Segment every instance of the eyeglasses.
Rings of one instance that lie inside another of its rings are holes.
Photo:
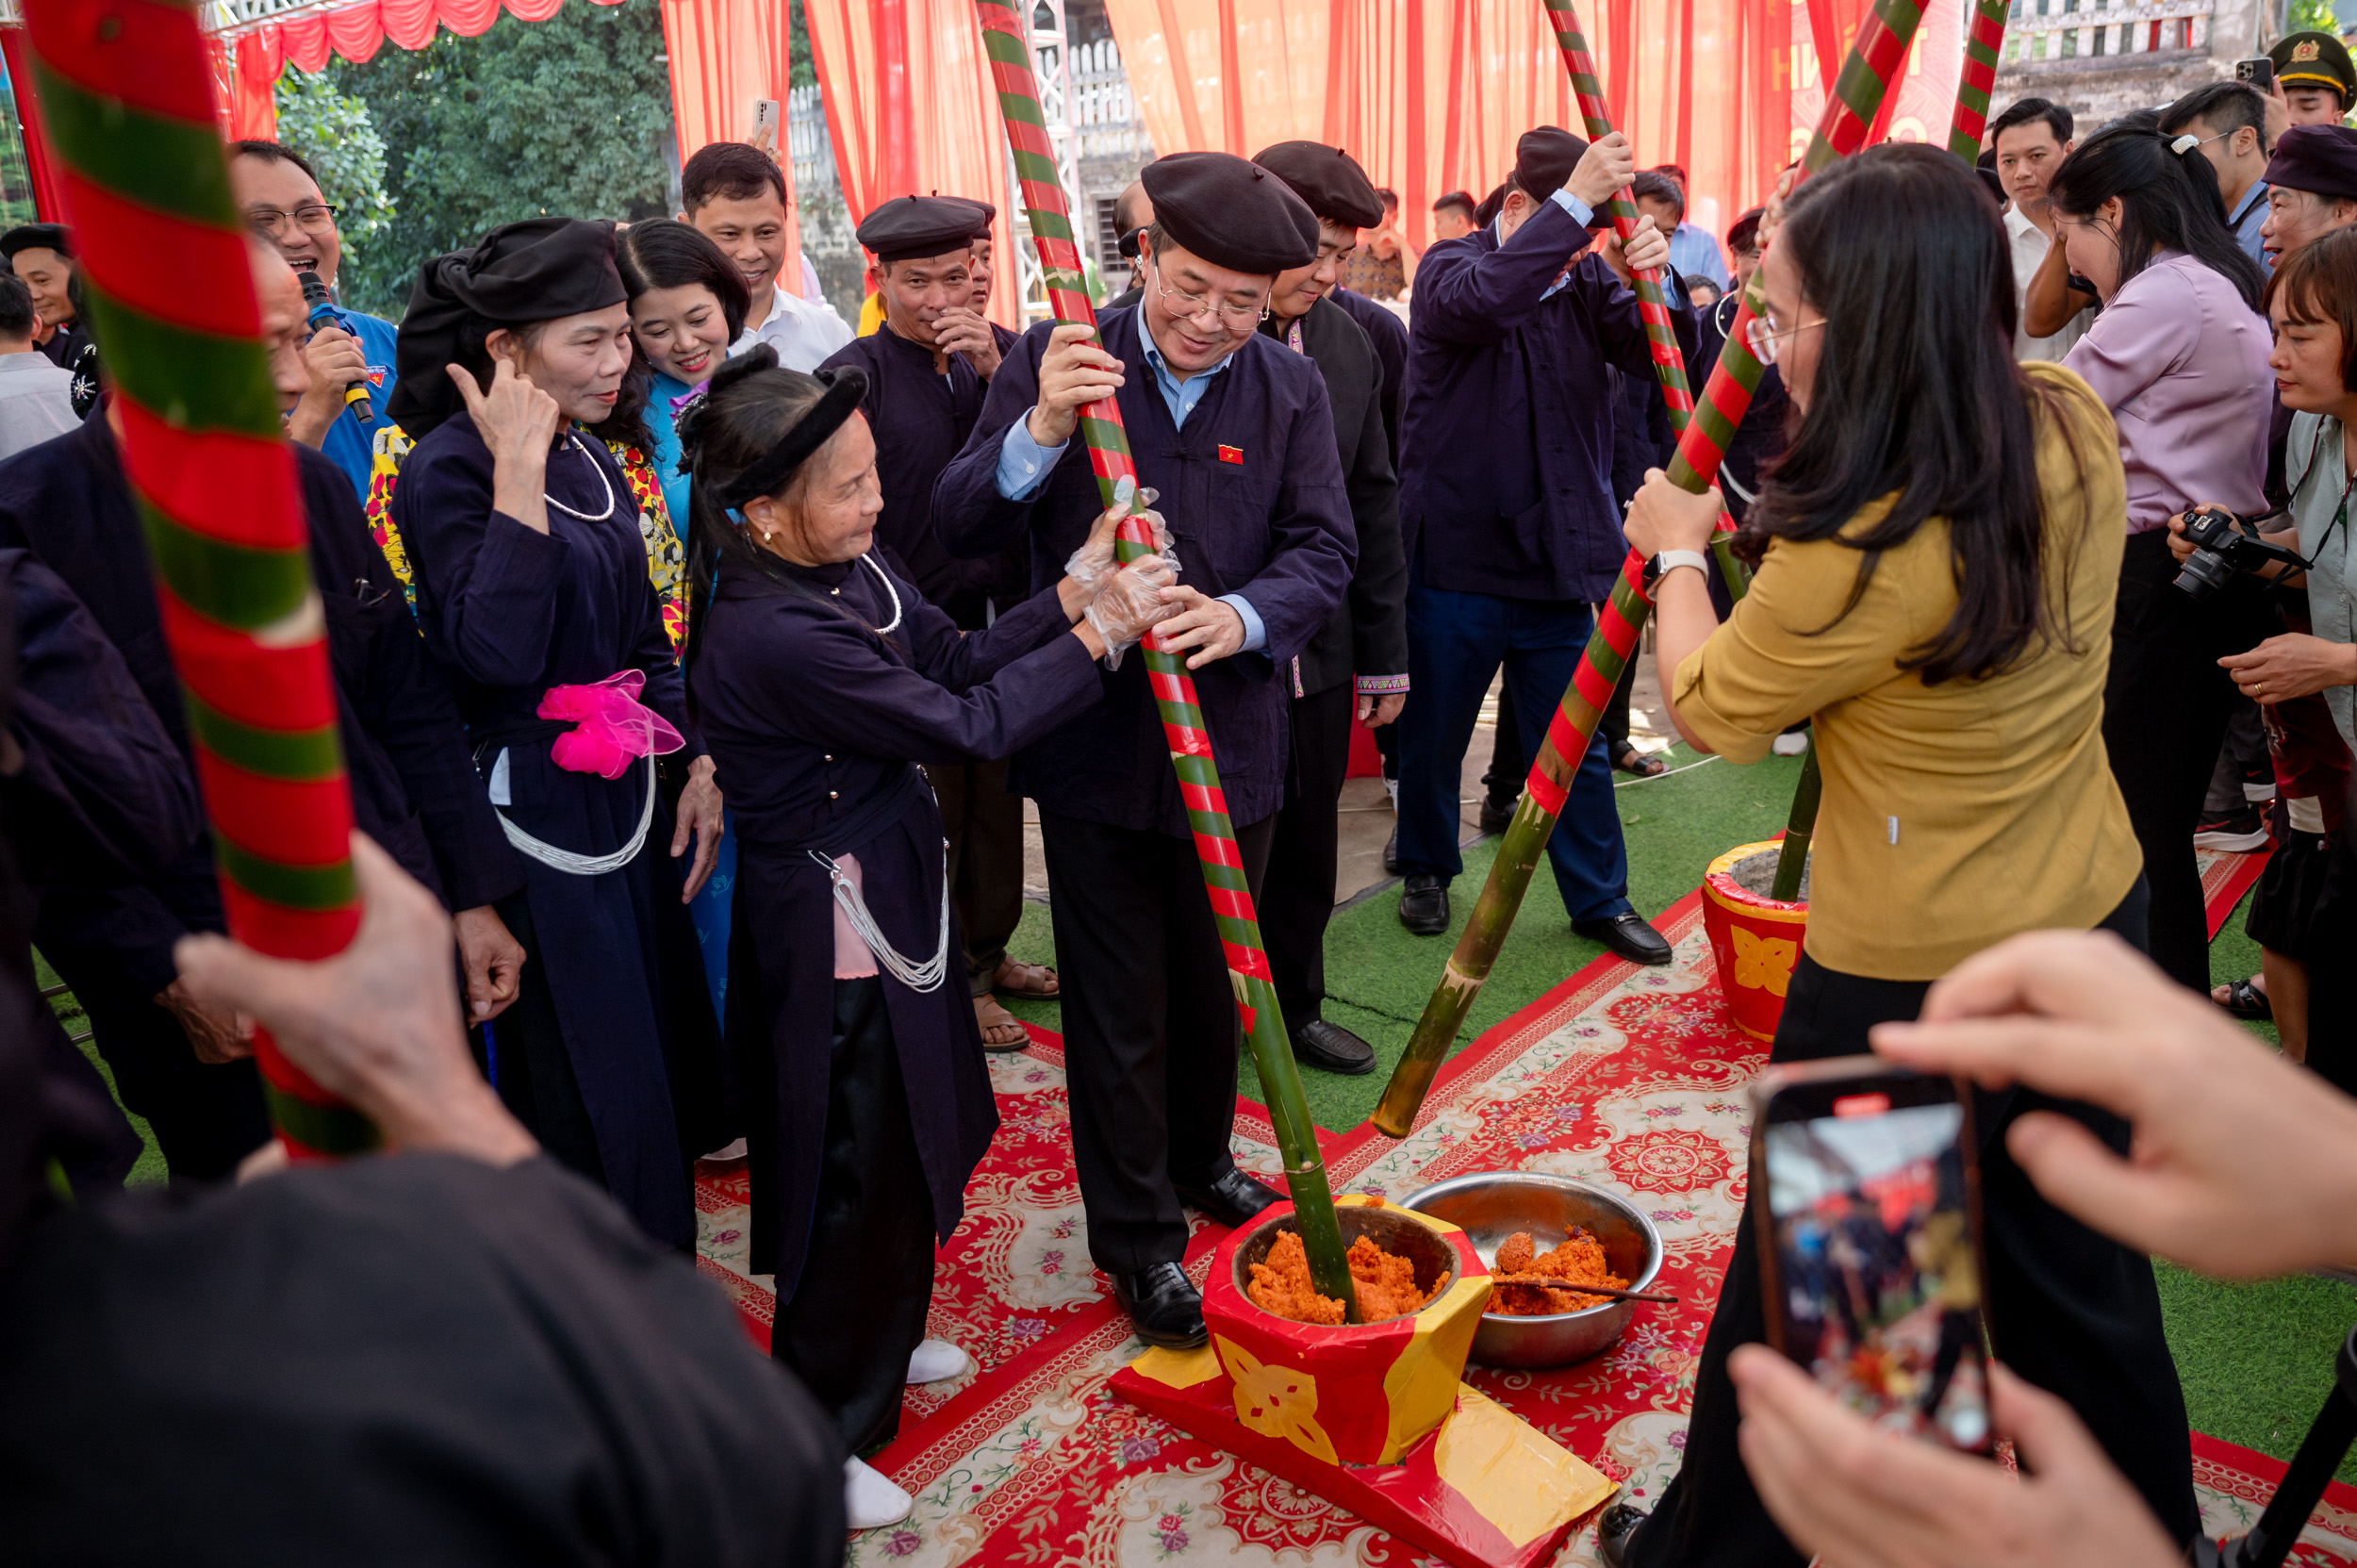
[[[267,238],[275,239],[284,234],[289,221],[311,235],[327,235],[335,232],[336,221],[340,209],[333,205],[315,203],[302,206],[290,212],[257,206],[247,209],[246,217],[250,226],[257,233]]]
[[[1248,330],[1268,317],[1266,302],[1251,305],[1215,304],[1204,296],[1162,285],[1159,266],[1155,263],[1157,290],[1170,309],[1182,320],[1200,320],[1208,315],[1215,316],[1221,324],[1232,330]]]
[[[1788,329],[1778,328],[1772,313],[1753,318],[1747,325],[1746,334],[1747,341],[1755,358],[1763,365],[1773,365],[1779,357],[1781,340],[1805,330],[1826,324],[1823,318],[1803,322]]]

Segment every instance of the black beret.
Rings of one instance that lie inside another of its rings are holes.
[[[1491,225],[1498,216],[1508,191],[1508,187],[1502,182],[1489,192],[1475,207],[1475,220],[1476,226],[1485,228]]]
[[[1318,256],[1319,234],[1316,215],[1283,181],[1269,171],[1232,155],[1212,151],[1170,154],[1146,166],[1140,176],[1161,228],[1179,245],[1211,264],[1247,273],[1269,274],[1310,264]]]
[[[986,231],[996,208],[959,197],[911,195],[879,205],[856,228],[857,240],[882,264],[933,257],[965,248],[979,232]]]
[[[2264,176],[2266,184],[2319,196],[2357,200],[2357,131],[2335,125],[2302,124],[2290,127],[2280,138]]]
[[[1317,217],[1346,227],[1366,228],[1380,223],[1383,210],[1380,199],[1362,167],[1343,150],[1310,140],[1294,140],[1276,144],[1256,155],[1252,161],[1280,177],[1310,207]]]
[[[2345,109],[2357,92],[2357,69],[2353,69],[2349,52],[2339,39],[2322,31],[2304,31],[2287,35],[2268,52],[2280,84],[2323,87],[2337,91]]]
[[[71,244],[70,232],[65,225],[54,223],[34,223],[14,227],[0,235],[0,258],[11,260],[21,251],[37,248],[48,248],[62,256],[72,257],[74,254]]]
[[[1517,140],[1513,183],[1534,201],[1544,201],[1566,183],[1589,147],[1586,141],[1558,127],[1541,126],[1526,132]]]

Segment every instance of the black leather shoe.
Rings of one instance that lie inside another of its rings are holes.
[[[1395,821],[1384,846],[1382,857],[1383,867],[1387,874],[1395,875],[1399,874],[1398,847],[1398,828]]]
[[[1673,962],[1673,948],[1653,927],[1632,910],[1608,918],[1573,921],[1573,929],[1577,935],[1603,943],[1608,949],[1632,962],[1648,966],[1665,966]]]
[[[1201,1188],[1177,1187],[1177,1193],[1183,1202],[1201,1211],[1215,1221],[1231,1229],[1241,1226],[1280,1198],[1274,1190],[1233,1168],[1209,1186]]]
[[[1322,1019],[1312,1019],[1292,1036],[1296,1058],[1302,1064],[1337,1074],[1355,1076],[1372,1072],[1376,1064],[1374,1051],[1367,1042],[1349,1030]]]
[[[1519,796],[1502,801],[1495,797],[1485,796],[1478,817],[1479,832],[1486,836],[1503,834],[1510,824],[1521,800]]]
[[[1208,1344],[1208,1332],[1201,1314],[1201,1296],[1177,1263],[1162,1263],[1130,1274],[1112,1276],[1116,1299],[1130,1317],[1139,1337],[1148,1345],[1176,1349],[1191,1349]]]
[[[1598,1557],[1606,1568],[1625,1568],[1631,1541],[1639,1527],[1648,1518],[1647,1514],[1627,1502],[1616,1501],[1605,1510],[1597,1524]]]
[[[1451,919],[1448,887],[1445,880],[1435,874],[1416,874],[1407,878],[1400,901],[1398,914],[1401,924],[1412,933],[1423,935],[1445,933]]]

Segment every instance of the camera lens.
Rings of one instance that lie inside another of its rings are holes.
[[[2198,550],[2184,560],[2173,586],[2197,601],[2204,600],[2223,586],[2235,570],[2222,556],[2207,550]]]

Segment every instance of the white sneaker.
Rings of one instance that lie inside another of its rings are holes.
[[[851,1530],[863,1530],[896,1524],[907,1518],[913,1508],[913,1496],[876,1470],[855,1457],[846,1460],[845,1472],[847,1526]]]
[[[959,1347],[942,1340],[925,1339],[912,1354],[905,1381],[912,1385],[931,1383],[955,1378],[964,1371],[968,1363],[966,1354]]]
[[[1809,736],[1806,731],[1778,734],[1772,743],[1772,753],[1780,756],[1800,756],[1808,750]]]
[[[748,1156],[748,1145],[745,1138],[740,1137],[723,1147],[701,1156],[701,1160],[716,1163],[726,1163],[745,1160]]]

